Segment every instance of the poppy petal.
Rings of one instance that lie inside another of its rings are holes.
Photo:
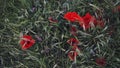
[[[21,40],[20,43],[23,50],[30,48],[35,42],[34,38],[33,40],[32,37],[28,35],[24,35]]]

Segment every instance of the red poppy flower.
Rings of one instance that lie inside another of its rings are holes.
[[[96,64],[100,66],[105,66],[106,64],[106,60],[105,59],[101,57],[102,58],[97,58],[96,60]]]
[[[92,16],[91,16],[89,12],[87,13],[86,14],[86,15],[81,18],[83,18],[83,22],[82,24],[80,20],[80,24],[82,28],[83,27],[85,30],[91,27],[91,25],[94,25],[95,18]]]
[[[79,40],[76,39],[76,38],[72,38],[68,40],[67,43],[71,45],[71,46],[78,45],[79,44]]]
[[[76,51],[70,51],[68,54],[69,59],[72,61],[74,61],[77,56],[78,55]]]
[[[80,20],[81,22],[82,18],[75,12],[67,12],[64,16],[65,19],[72,22],[79,21]]]
[[[77,30],[75,26],[72,26],[70,29],[70,33],[75,36],[77,35]]]
[[[71,51],[68,53],[68,57],[69,57],[71,61],[74,61],[76,58],[78,54],[77,50],[80,50],[76,44],[75,46],[73,46]]]
[[[32,37],[28,35],[24,35],[21,40],[20,43],[21,46],[23,50],[25,50],[31,47],[35,42],[34,38],[33,40]]]

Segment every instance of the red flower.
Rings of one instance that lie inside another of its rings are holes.
[[[64,16],[65,19],[72,22],[79,21],[80,20],[81,22],[82,18],[75,12],[67,12]]]
[[[85,30],[91,27],[91,25],[94,25],[95,18],[92,16],[91,16],[89,12],[84,16],[81,18],[83,18],[83,22],[82,24],[80,20],[80,24],[82,28],[83,27]]]
[[[76,51],[71,51],[68,53],[68,57],[69,57],[71,61],[74,61],[76,58],[78,54]]]
[[[70,39],[66,42],[72,46],[78,45],[79,44],[79,40],[75,39],[76,38],[72,38]]]
[[[31,47],[35,42],[34,38],[33,40],[32,37],[28,35],[24,35],[22,38],[22,41],[21,39],[20,44],[23,50],[25,50]]]
[[[71,61],[74,61],[76,58],[78,54],[77,49],[80,50],[76,45],[74,46],[73,46],[71,51],[68,53],[68,57],[69,57]]]
[[[97,65],[101,66],[105,66],[106,64],[106,60],[105,59],[101,57],[102,58],[97,58],[96,61]]]
[[[77,30],[75,26],[72,26],[70,29],[70,33],[75,36],[77,35]]]

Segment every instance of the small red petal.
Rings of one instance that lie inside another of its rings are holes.
[[[70,51],[68,54],[69,59],[72,61],[74,61],[77,56],[77,52],[75,51]]]
[[[35,40],[31,39],[33,40],[29,41],[24,45],[22,47],[23,50],[30,48],[35,42]]]
[[[106,61],[105,58],[104,58],[100,57],[102,58],[97,58],[96,61],[97,65],[101,66],[105,66],[106,65]]]
[[[70,30],[70,33],[75,36],[77,35],[77,31],[76,27],[72,26]]]
[[[32,37],[28,35],[24,35],[22,38],[22,41],[21,39],[20,44],[23,50],[30,48],[35,42],[34,38],[33,40]]]
[[[76,32],[77,30],[75,26],[73,26],[71,27],[71,31],[72,31]]]
[[[67,12],[64,16],[65,19],[69,21],[73,22],[83,19],[75,12]]]
[[[92,21],[94,25],[95,18],[92,16],[91,16],[89,12],[85,14],[86,15],[82,17],[83,19],[83,23],[80,23],[80,26],[84,28],[85,30],[91,27],[91,23]]]
[[[55,23],[59,21],[55,19],[54,19],[51,17],[50,17],[47,19],[51,22],[55,22]]]
[[[72,46],[77,45],[79,44],[79,40],[76,39],[76,38],[72,38],[68,40],[67,43]]]

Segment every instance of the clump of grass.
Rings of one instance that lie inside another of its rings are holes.
[[[79,67],[83,68],[87,67],[94,68],[98,68],[102,67],[100,65],[96,63],[96,58],[97,58],[101,57],[105,59],[105,68],[118,68],[120,65],[120,57],[119,53],[120,47],[119,48],[120,41],[119,43],[120,37],[120,25],[120,12],[116,7],[120,6],[120,2],[117,0],[112,1],[106,0],[101,1],[91,0],[40,0],[1,0],[0,3],[0,15],[1,13],[0,20],[0,66],[6,67],[19,68],[31,68],[29,67],[36,68],[79,68]],[[104,20],[104,24],[105,24],[104,28],[98,28],[100,27],[92,28],[91,28],[85,31],[83,29],[77,22],[73,23],[66,20],[63,17],[66,12],[76,12],[80,15],[83,16],[88,12],[92,15],[97,18],[100,16],[101,19]],[[80,50],[79,54],[76,58],[76,61],[71,61],[68,56],[68,52],[70,52],[72,48],[67,42],[70,38],[75,38],[79,40],[81,44],[78,44],[78,48],[80,48]],[[36,42],[32,47],[26,50],[22,50],[20,45],[19,43],[21,34],[25,35],[23,34],[31,35]],[[76,27],[77,31],[77,36],[72,35],[70,32],[71,26],[72,26]]]

